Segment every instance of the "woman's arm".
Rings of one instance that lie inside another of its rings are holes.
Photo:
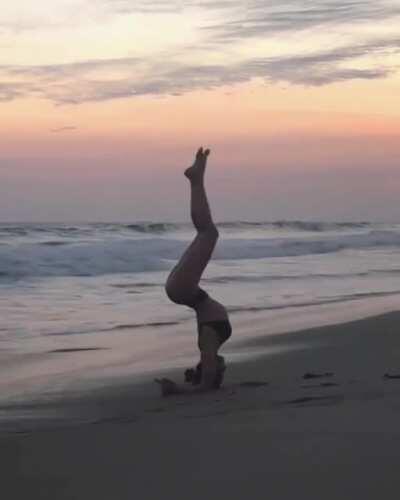
[[[199,344],[201,354],[202,376],[200,385],[193,387],[188,387],[174,382],[166,378],[154,380],[160,384],[163,396],[166,396],[174,394],[197,394],[215,390],[215,381],[218,369],[217,352],[219,347],[219,343],[214,329],[208,326],[202,326]]]

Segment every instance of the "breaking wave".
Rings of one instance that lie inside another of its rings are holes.
[[[150,237],[124,238],[120,235],[116,238],[100,238],[87,240],[85,236],[68,241],[64,238],[47,240],[10,241],[0,246],[0,279],[42,276],[93,276],[114,273],[129,273],[168,270],[171,266],[171,261],[177,260],[187,245],[188,241],[163,235]],[[305,236],[297,235],[281,237],[277,235],[265,238],[221,238],[214,255],[217,260],[257,259],[332,253],[347,250],[369,249],[387,247],[400,247],[400,230],[371,230],[362,232]]]

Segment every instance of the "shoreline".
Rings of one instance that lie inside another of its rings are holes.
[[[83,393],[110,387],[118,389],[118,385],[141,383],[143,379],[195,365],[199,358],[195,339],[196,329],[194,317],[179,324],[166,325],[161,328],[127,329],[110,333],[97,331],[93,336],[66,336],[61,338],[57,349],[49,352],[39,338],[37,352],[14,352],[7,349],[0,353],[0,409],[10,403],[18,404],[69,397],[70,393]],[[273,310],[269,309],[234,311],[231,315],[233,334],[230,340],[222,348],[221,353],[234,363],[261,355],[255,339],[300,331],[321,326],[336,325],[393,311],[399,308],[400,294],[387,297],[364,298],[356,300]]]
[[[190,497],[197,500],[217,494],[222,499],[263,498],[266,494],[278,500],[291,500],[299,495],[314,500],[341,500],[351,491],[351,498],[369,500],[397,498],[400,481],[397,470],[400,441],[400,379],[384,379],[384,373],[400,374],[399,324],[400,312],[392,312],[355,321],[266,337],[253,340],[258,348],[266,349],[267,353],[257,358],[235,362],[229,367],[224,387],[220,391],[194,396],[174,396],[162,399],[153,383],[134,384],[94,391],[88,396],[70,400],[68,420],[57,428],[46,425],[33,431],[0,434],[0,465],[4,474],[3,490],[8,500],[15,500],[29,496],[32,500],[85,498],[129,500],[134,496],[150,499]]]
[[[187,357],[176,359],[174,365],[157,366],[132,373],[128,370],[112,377],[103,374],[103,379],[94,382],[89,378],[82,384],[72,384],[65,390],[65,380],[61,389],[57,393],[57,380],[51,381],[52,391],[32,397],[26,396],[0,402],[0,435],[15,432],[28,432],[63,427],[71,422],[74,426],[115,417],[116,407],[123,407],[124,398],[137,404],[150,405],[158,399],[158,389],[152,381],[157,376],[166,376],[182,382],[183,369],[188,366]],[[344,331],[361,328],[379,320],[385,321],[385,317],[400,315],[387,304],[385,308],[391,311],[365,315],[367,304],[363,304],[358,310],[341,309],[341,317],[337,317],[337,310],[329,310],[323,319],[319,305],[315,316],[295,318],[298,328],[293,328],[288,331],[283,327],[287,325],[287,318],[282,319],[278,314],[271,320],[270,314],[265,315],[259,312],[248,317],[243,312],[238,316],[237,326],[247,330],[247,336],[234,339],[233,346],[229,344],[220,352],[227,358],[228,368],[222,391],[230,390],[231,384],[239,383],[237,374],[247,378],[253,374],[257,377],[259,366],[279,357],[295,356],[296,352],[309,351],[311,359],[316,348],[328,342],[336,344]],[[107,402],[105,411],[97,413],[98,400]],[[268,328],[272,333],[265,334],[266,320],[270,322]],[[318,370],[325,370],[313,360],[314,367]],[[378,303],[376,307],[379,311],[383,305]],[[397,370],[400,372],[400,356]],[[306,322],[313,326],[303,327]],[[88,353],[84,348],[83,357]],[[194,364],[198,358],[192,358]],[[259,335],[260,330],[265,335]],[[351,339],[354,332],[349,334]]]

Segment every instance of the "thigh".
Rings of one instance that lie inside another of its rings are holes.
[[[175,267],[172,271],[168,279],[168,284],[171,286],[178,287],[190,291],[196,289],[204,270],[208,263],[211,257],[217,241],[217,237],[211,233],[203,232],[205,233],[198,233],[193,241],[184,253]]]

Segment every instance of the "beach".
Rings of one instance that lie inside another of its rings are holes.
[[[361,499],[397,499],[400,482],[397,471],[400,445],[400,379],[390,377],[400,373],[399,312],[393,312],[349,322],[322,326],[295,332],[284,332],[248,339],[242,344],[259,350],[260,356],[237,360],[229,365],[223,389],[203,395],[161,398],[150,377],[144,377],[140,383],[109,386],[50,405],[52,412],[72,415],[61,424],[1,433],[0,446],[3,497],[8,500],[24,498],[37,499],[107,499],[212,498],[233,499],[256,498],[290,499],[297,498],[337,500],[344,498]],[[258,326],[261,330],[267,318],[258,317]],[[171,377],[179,377],[175,371],[170,371]]]
[[[67,398],[111,386],[137,383],[151,373],[154,377],[177,367],[181,372],[198,361],[195,317],[191,309],[171,303],[164,290],[167,276],[194,236],[193,225],[183,222],[170,223],[154,220],[149,222],[123,223],[0,223],[0,428],[7,426],[11,415],[16,427],[23,427],[27,419],[26,401],[49,401]],[[400,294],[398,254],[400,243],[400,224],[370,222],[295,221],[231,221],[218,223],[220,240],[201,281],[201,287],[227,307],[234,329],[232,337],[222,350],[231,362],[242,361],[264,353],[250,341],[261,337],[328,324],[333,324],[396,310]]]
[[[398,500],[400,496],[400,336],[399,104],[400,62],[400,0],[333,1],[65,0],[34,2],[14,0],[0,10],[0,304],[0,500]]]

